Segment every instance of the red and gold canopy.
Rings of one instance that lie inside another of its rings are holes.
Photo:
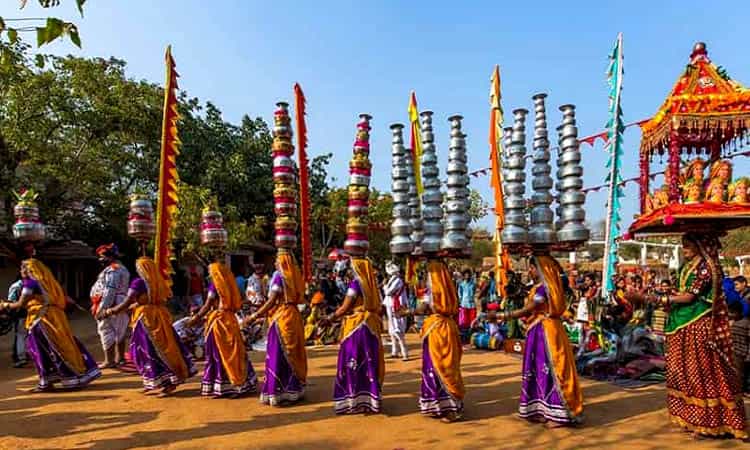
[[[748,133],[750,125],[750,90],[730,78],[723,69],[713,64],[709,58],[705,44],[700,42],[695,45],[686,68],[675,84],[668,96],[653,118],[641,125],[642,133],[641,152],[650,155],[656,152],[662,153],[669,149],[671,140],[678,139],[683,150],[716,154],[719,149],[735,139],[741,138]]]

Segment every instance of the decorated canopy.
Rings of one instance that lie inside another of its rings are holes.
[[[716,232],[742,225],[750,218],[750,201],[747,193],[750,181],[747,177],[732,177],[732,165],[727,158],[733,157],[728,150],[750,137],[750,90],[730,78],[724,69],[713,64],[709,58],[705,44],[700,42],[694,45],[688,64],[655,116],[640,125],[643,133],[640,151],[640,187],[641,215],[630,228],[630,232],[682,232],[711,224]],[[667,166],[664,171],[664,186],[649,193],[650,160],[656,153],[661,154],[668,153]]]
[[[683,150],[701,152],[710,154],[728,143],[745,135],[750,125],[750,90],[730,78],[724,69],[715,65],[710,61],[705,43],[696,43],[688,64],[655,116],[641,125],[642,133],[641,152],[649,154],[656,152],[662,153],[670,148],[671,143],[675,138]]]

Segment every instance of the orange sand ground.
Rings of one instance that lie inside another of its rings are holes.
[[[420,355],[417,336],[409,335],[412,361],[388,360],[384,391],[384,411],[383,415],[335,417],[332,411],[331,394],[337,354],[337,347],[309,349],[310,374],[307,399],[301,405],[283,408],[260,406],[256,396],[234,400],[200,398],[198,376],[179,388],[173,398],[161,399],[140,394],[141,382],[138,376],[109,370],[88,388],[81,391],[31,395],[24,392],[35,385],[34,369],[14,369],[10,367],[10,335],[0,338],[0,449],[44,448],[49,449],[72,448],[105,449],[146,448],[358,449],[637,449],[702,448],[748,448],[739,441],[715,440],[698,442],[668,424],[663,385],[629,392],[606,383],[584,380],[586,425],[576,429],[546,429],[543,425],[529,424],[515,417],[519,392],[520,359],[502,353],[467,350],[463,360],[463,371],[467,389],[465,421],[446,425],[420,415],[417,408],[420,377]],[[76,332],[95,355],[100,356],[93,320],[78,313],[73,321]],[[264,353],[252,353],[252,362],[261,376]]]

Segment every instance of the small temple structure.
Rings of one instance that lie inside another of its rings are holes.
[[[686,68],[653,118],[641,124],[642,138],[640,149],[640,215],[630,229],[631,233],[640,232],[678,231],[682,224],[692,228],[695,221],[708,219],[719,221],[723,229],[734,228],[750,218],[750,203],[747,198],[750,179],[743,177],[732,178],[732,165],[728,158],[732,150],[745,144],[750,136],[750,90],[730,78],[725,70],[710,61],[705,43],[699,42],[694,47]],[[651,162],[656,154],[667,155],[667,165],[664,170],[664,186],[650,192]]]

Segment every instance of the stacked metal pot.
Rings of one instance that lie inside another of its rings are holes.
[[[421,175],[423,188],[422,201],[423,238],[421,244],[422,253],[433,254],[440,251],[443,235],[443,226],[442,222],[443,214],[442,203],[441,182],[439,178],[439,171],[432,124],[433,111],[424,111],[420,114],[421,118],[422,156],[421,161]]]
[[[393,205],[390,248],[392,254],[399,255],[412,253],[414,249],[414,244],[412,240],[412,234],[411,213],[409,205],[410,199],[409,195],[408,172],[405,159],[406,150],[403,143],[403,124],[394,124],[390,126],[392,133],[392,183]]]
[[[558,182],[558,196],[561,227],[557,229],[557,237],[559,241],[585,241],[589,239],[589,231],[585,225],[585,211],[583,207],[585,200],[585,194],[582,190],[583,184],[583,168],[580,164],[581,158],[578,139],[578,131],[576,126],[575,105],[562,105],[559,110],[563,113],[563,118],[559,133],[559,141],[560,155],[557,174]]]
[[[513,110],[514,120],[510,136],[510,144],[506,149],[506,156],[504,165],[505,175],[503,180],[504,198],[505,224],[502,234],[502,242],[508,244],[525,244],[528,240],[528,233],[526,215],[525,185],[526,179],[525,169],[526,161],[526,143],[525,122],[528,112],[525,108]]]
[[[46,233],[45,227],[40,219],[38,206],[36,202],[37,195],[32,190],[27,190],[16,196],[18,201],[14,208],[15,223],[13,227],[13,236],[20,241],[33,242],[38,242],[44,240]]]
[[[292,135],[291,121],[288,109],[288,104],[284,102],[279,102],[274,113],[274,121],[272,151],[273,160],[274,206],[276,217],[274,226],[275,230],[275,246],[280,250],[290,250],[295,248],[297,244],[297,182],[295,165],[292,159],[294,152],[294,147],[291,141]]]
[[[447,170],[448,175],[444,206],[445,216],[443,225],[445,230],[441,245],[441,249],[454,252],[458,251],[463,252],[468,246],[469,242],[467,231],[469,221],[468,209],[469,205],[468,172],[465,136],[462,132],[461,127],[462,116],[454,115],[448,119],[451,127],[450,136],[449,154]]]
[[[357,133],[353,148],[353,156],[350,162],[350,173],[348,193],[348,203],[347,236],[344,246],[345,251],[353,256],[364,256],[369,249],[368,224],[369,187],[371,175],[371,163],[369,159],[370,146],[369,141],[370,124],[371,116],[367,114],[360,114],[360,120],[357,125]]]
[[[553,199],[551,192],[554,183],[550,175],[551,171],[549,145],[545,107],[544,100],[547,94],[538,94],[533,97],[535,113],[535,125],[533,147],[534,148],[532,174],[532,187],[534,191],[531,201],[533,206],[530,215],[529,240],[530,244],[552,244],[557,240],[554,228],[554,216],[551,206]]]
[[[218,211],[215,206],[208,206],[203,211],[200,226],[200,240],[202,245],[215,248],[224,248],[227,244],[228,234],[224,226],[222,213]]]
[[[136,194],[131,197],[129,208],[129,212],[127,220],[127,232],[130,237],[140,242],[148,242],[155,236],[155,225],[153,215],[153,207],[151,201],[144,196]]]
[[[421,202],[417,189],[415,172],[414,168],[413,149],[406,148],[404,155],[404,164],[406,168],[407,175],[408,193],[408,203],[410,214],[410,221],[412,229],[411,239],[414,245],[413,254],[418,255],[422,253],[421,247],[421,243],[423,239],[423,225],[421,209]]]

